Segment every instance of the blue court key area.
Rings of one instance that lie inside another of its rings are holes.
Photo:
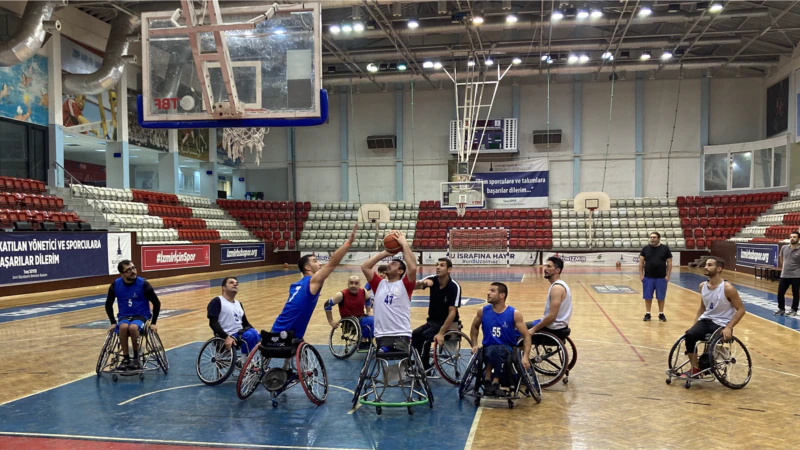
[[[477,410],[470,399],[458,401],[457,388],[439,379],[430,381],[435,397],[434,410],[424,406],[414,407],[414,416],[409,416],[405,408],[384,408],[382,416],[377,416],[374,408],[363,406],[350,415],[352,393],[341,389],[354,390],[365,355],[357,354],[345,361],[333,358],[326,347],[317,347],[326,365],[330,385],[327,402],[318,408],[309,401],[299,384],[278,397],[278,408],[271,407],[269,394],[262,386],[246,401],[239,400],[235,391],[236,377],[219,386],[211,387],[201,384],[195,372],[195,360],[202,343],[194,343],[168,351],[170,373],[149,372],[141,382],[135,377],[122,377],[115,384],[109,375],[88,378],[0,406],[0,432],[34,433],[115,438],[164,440],[214,444],[243,444],[270,447],[284,446],[364,449],[368,448],[395,449],[464,449]],[[126,401],[148,393],[152,394],[122,405]]]

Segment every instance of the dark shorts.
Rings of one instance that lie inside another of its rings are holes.
[[[377,347],[379,351],[400,352],[409,352],[410,348],[410,342],[411,338],[407,336],[385,336],[377,338]]]
[[[502,379],[502,375],[504,372],[505,366],[511,353],[512,348],[505,345],[490,345],[483,347],[484,357],[484,362],[491,365],[494,371],[495,376]]]

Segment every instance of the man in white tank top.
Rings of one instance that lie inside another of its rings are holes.
[[[238,280],[234,277],[225,277],[222,282],[222,295],[211,300],[207,307],[207,317],[211,328],[216,336],[225,339],[225,349],[230,348],[237,340],[241,340],[241,348],[242,356],[247,356],[251,350],[257,346],[261,339],[260,335],[248,321],[242,304],[235,298],[238,293]]]
[[[724,338],[729,340],[732,335],[734,327],[746,313],[743,303],[737,291],[733,285],[722,278],[721,273],[724,267],[724,259],[717,257],[708,257],[704,265],[705,275],[709,277],[708,281],[700,284],[699,289],[701,296],[701,302],[698,309],[695,324],[685,332],[685,341],[687,352],[692,364],[691,371],[684,373],[681,377],[688,377],[697,376],[700,372],[698,365],[698,357],[695,351],[696,343],[714,332],[721,327]]]
[[[536,332],[544,330],[553,334],[563,341],[568,337],[570,333],[569,324],[572,312],[572,298],[570,289],[565,282],[560,280],[560,276],[563,270],[564,263],[562,259],[556,256],[547,259],[544,268],[544,277],[550,281],[551,285],[549,289],[543,317],[532,322],[526,324],[529,333],[532,337]]]
[[[391,232],[397,237],[398,243],[402,246],[403,260],[397,259],[391,261],[388,265],[385,280],[372,269],[380,260],[394,255],[386,251],[377,254],[362,264],[362,272],[375,292],[373,305],[374,317],[374,334],[379,351],[409,351],[412,332],[410,317],[411,313],[411,296],[416,284],[416,274],[417,270],[416,257],[402,233],[393,230]]]

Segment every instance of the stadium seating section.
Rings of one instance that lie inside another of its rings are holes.
[[[41,181],[8,177],[0,177],[0,228],[8,229],[13,227],[14,222],[28,222],[35,229],[41,229],[44,222],[53,222],[57,229],[62,229],[62,223],[77,223],[82,221],[75,212],[63,212],[64,202],[62,198],[55,196],[43,195],[46,190],[45,184]]]

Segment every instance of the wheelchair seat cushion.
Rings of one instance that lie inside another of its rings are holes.
[[[285,331],[277,333],[268,332],[262,329],[261,334],[261,343],[259,347],[263,356],[270,358],[289,358],[294,356],[297,347],[302,340],[294,338],[294,331]]]
[[[405,359],[410,357],[410,351],[389,350],[391,351],[381,351],[379,350],[376,355],[377,358],[385,360],[398,360]]]

